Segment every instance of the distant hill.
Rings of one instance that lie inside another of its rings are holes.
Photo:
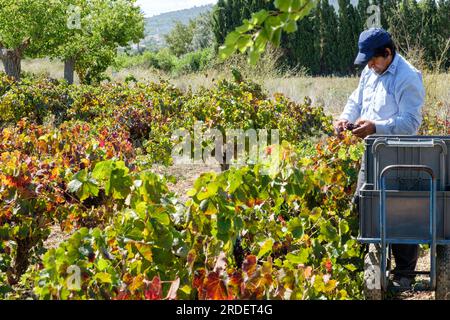
[[[210,5],[198,6],[192,8],[170,12],[147,18],[145,18],[145,38],[141,41],[140,45],[149,48],[159,48],[164,46],[164,36],[170,32],[174,26],[176,21],[179,21],[184,24],[188,23],[190,19],[194,19],[201,14],[212,10],[215,5],[211,4]],[[329,3],[334,7],[337,12],[339,7],[338,0],[329,0]],[[359,0],[349,0],[355,7]]]
[[[207,5],[195,7],[188,9],[180,10],[162,14],[155,16],[150,17],[145,19],[145,38],[140,45],[144,45],[147,47],[160,47],[164,45],[164,35],[169,33],[174,26],[176,21],[179,21],[184,24],[188,23],[190,19],[194,19],[201,14],[212,10],[214,5],[210,4],[212,5]]]

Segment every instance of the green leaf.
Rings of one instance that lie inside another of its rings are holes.
[[[167,226],[170,225],[171,220],[168,214],[164,212],[155,212],[150,215],[163,225]]]
[[[338,152],[338,158],[345,161],[346,160],[348,159],[348,153],[346,149],[344,148],[340,148]]]
[[[292,6],[293,0],[275,0],[274,3],[275,7],[281,11],[286,12],[290,11]]]
[[[94,179],[88,178],[88,173],[85,168],[74,175],[73,180],[68,183],[68,191],[71,192],[76,193],[80,199],[82,201],[92,196],[98,196],[99,189],[97,183]]]
[[[292,234],[295,238],[301,238],[303,235],[303,225],[301,219],[297,218],[291,219],[288,223],[288,229]]]
[[[235,171],[237,172],[230,173],[227,190],[230,194],[234,193],[238,187],[242,184],[243,180],[242,179],[242,173],[239,171]]]
[[[217,182],[211,182],[213,183],[209,183],[206,187],[202,188],[203,190],[203,191],[198,192],[197,197],[199,200],[203,200],[214,196],[217,194],[219,186]]]
[[[306,264],[308,261],[311,251],[311,249],[309,248],[304,248],[300,250],[299,250],[298,254],[289,253],[286,255],[286,259],[290,262],[294,264]]]
[[[324,239],[325,241],[329,241],[330,242],[335,241],[339,239],[338,233],[336,229],[329,221],[326,221],[322,223],[320,227],[320,237]]]
[[[197,194],[197,190],[194,188],[189,189],[186,193],[186,194],[188,197],[192,197],[196,195]]]
[[[95,274],[95,279],[99,280],[104,283],[112,283],[112,278],[111,274],[103,272],[102,272]]]
[[[263,29],[258,32],[256,36],[253,49],[259,53],[265,52],[264,51],[269,40],[267,34],[265,30]]]
[[[99,189],[96,183],[95,184],[95,180],[90,179],[84,183],[83,184],[81,191],[82,191],[80,195],[79,196],[80,200],[82,201],[92,196],[98,196],[99,190]]]
[[[260,258],[264,256],[266,254],[272,251],[273,243],[274,245],[274,240],[270,238],[268,239],[262,243],[260,250],[258,254],[258,258]]]
[[[229,239],[229,232],[231,228],[231,220],[223,216],[219,216],[217,222],[217,232],[218,230],[217,238],[225,242],[227,242]]]
[[[107,160],[109,161],[105,161],[97,163],[92,173],[92,175],[95,179],[100,180],[104,180],[109,178],[110,177],[113,166],[112,167],[113,161],[111,160]]]
[[[97,263],[97,268],[101,271],[105,270],[108,266],[109,268],[109,262],[106,260],[101,258]]]
[[[76,179],[75,179],[71,181],[67,185],[69,193],[70,192],[75,193],[81,188],[83,184],[80,180]]]
[[[349,232],[350,228],[347,221],[343,219],[339,222],[339,231],[341,235],[347,234]]]
[[[125,199],[130,192],[130,189],[133,184],[131,179],[128,175],[129,170],[123,161],[119,161],[107,160],[109,161],[104,161],[97,164],[94,169],[92,175],[96,179],[105,182],[105,191],[106,195],[112,194],[114,199]]]
[[[352,272],[357,270],[357,267],[355,265],[351,264],[348,264],[344,265],[345,268],[351,271],[352,271]]]
[[[249,58],[248,60],[250,65],[256,65],[259,60],[261,56],[261,53],[253,49],[249,51]]]
[[[235,31],[233,31],[228,34],[225,40],[225,46],[233,47],[235,46],[237,41],[240,37],[241,35],[239,32]]]
[[[284,27],[283,29],[288,33],[292,33],[297,31],[298,30],[297,23],[297,22],[292,20],[288,22],[287,23]]]
[[[237,45],[237,49],[242,53],[244,53],[247,49],[247,48],[252,46],[253,45],[253,41],[251,35],[242,35],[238,40],[236,44]]]
[[[257,25],[262,25],[262,24],[269,16],[269,12],[263,9],[256,13],[253,13],[252,16],[252,22]]]
[[[228,58],[234,53],[235,49],[235,45],[227,45],[219,47],[219,58],[222,60],[224,60]]]
[[[237,32],[241,34],[243,34],[254,29],[254,25],[253,25],[249,23],[246,23],[236,28],[236,32]]]
[[[158,221],[157,220],[152,218],[151,223],[155,232],[155,240],[157,245],[162,248],[169,250],[172,248],[173,240],[173,236],[172,232]]]

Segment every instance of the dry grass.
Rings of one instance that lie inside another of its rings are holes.
[[[336,117],[341,113],[349,96],[358,85],[359,77],[308,77],[303,75],[284,77],[279,76],[270,61],[264,61],[257,68],[243,67],[244,63],[238,59],[220,67],[216,70],[211,70],[200,73],[181,76],[173,78],[163,73],[153,70],[136,67],[115,72],[108,70],[108,74],[113,81],[124,81],[126,77],[132,75],[139,81],[148,82],[157,82],[161,79],[168,80],[183,91],[191,90],[196,91],[202,87],[211,88],[218,80],[232,77],[230,69],[235,66],[246,76],[261,84],[266,91],[271,95],[275,93],[282,93],[296,102],[302,102],[306,96],[310,97],[315,105],[322,105],[328,113]],[[423,73],[426,92],[426,102],[424,110],[437,113],[443,118],[450,115],[450,73],[433,73],[425,70]],[[46,75],[55,78],[63,78],[63,63],[58,61],[51,61],[47,59],[36,59],[34,60],[24,60],[22,69],[27,72]],[[0,63],[0,71],[3,68]]]
[[[261,75],[250,77],[255,81],[261,84],[271,97],[274,93],[282,93],[294,101],[301,103],[305,97],[310,97],[315,105],[322,105],[328,113],[336,117],[341,113],[351,93],[358,87],[359,77],[315,77],[301,76],[282,77],[274,75],[268,76]],[[232,76],[230,71],[224,71],[210,70],[205,72],[172,78],[166,75],[152,71],[143,69],[128,69],[112,74],[111,72],[111,78],[118,81],[123,81],[127,76],[132,75],[139,81],[159,81],[159,79],[168,80],[183,91],[191,90],[196,91],[202,87],[209,88],[221,79],[230,79]],[[424,110],[436,112],[443,118],[450,112],[450,73],[432,73],[424,71],[423,75],[426,94],[426,98]]]

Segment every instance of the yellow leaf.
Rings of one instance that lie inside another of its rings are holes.
[[[143,286],[144,280],[144,276],[141,274],[140,274],[134,278],[130,286],[129,285],[129,289],[132,293],[133,292],[139,289]]]
[[[103,272],[99,273],[98,272],[95,276],[95,278],[99,280],[104,283],[112,283],[112,281],[111,274]]]
[[[329,292],[333,291],[336,287],[337,285],[337,281],[335,280],[329,280],[325,285],[324,290],[325,292]]]
[[[149,260],[147,261],[152,262],[152,253],[150,245],[143,244],[139,243],[135,243],[135,245],[137,249],[144,259]]]

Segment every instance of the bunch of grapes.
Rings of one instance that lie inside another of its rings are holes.
[[[361,127],[360,125],[356,125],[351,123],[347,123],[345,127],[346,130],[348,131],[352,131],[357,129]]]

